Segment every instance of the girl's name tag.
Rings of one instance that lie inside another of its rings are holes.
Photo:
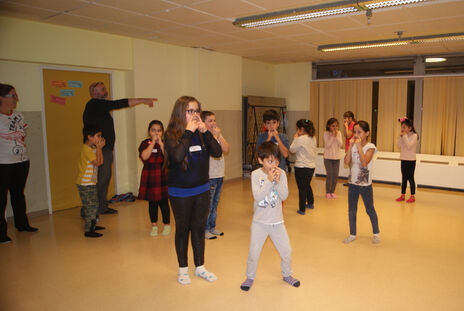
[[[157,153],[158,151],[158,150],[154,148],[152,151],[152,153]]]
[[[196,145],[194,146],[190,146],[189,149],[190,152],[194,152],[201,151],[202,149],[200,145]]]

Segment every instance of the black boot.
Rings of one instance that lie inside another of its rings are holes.
[[[85,237],[97,238],[102,236],[104,234],[99,233],[95,231],[96,227],[96,222],[94,219],[91,223],[91,226],[89,231],[85,232]]]

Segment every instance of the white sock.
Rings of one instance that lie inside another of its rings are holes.
[[[217,280],[217,276],[214,274],[210,272],[205,269],[204,265],[196,267],[195,271],[195,275],[205,279],[206,280],[210,282],[213,282]]]
[[[191,282],[190,278],[188,274],[188,267],[179,267],[179,271],[177,280],[180,284],[185,285],[190,284]]]

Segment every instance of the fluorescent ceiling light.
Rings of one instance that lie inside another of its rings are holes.
[[[370,9],[375,9],[388,7],[393,6],[410,4],[415,3],[421,2],[424,0],[392,0],[388,1],[379,1],[365,4],[366,7]]]
[[[292,22],[323,17],[350,13],[401,5],[417,3],[430,0],[372,0],[368,1],[356,0],[341,0],[341,1],[297,8],[246,17],[236,19],[233,23],[234,25],[245,28],[259,27],[289,22]]]
[[[296,21],[313,18],[327,16],[342,14],[357,11],[356,7],[346,7],[342,8],[330,10],[314,12],[301,14],[281,17],[272,19],[265,20],[261,20],[250,22],[241,23],[241,27],[249,28],[281,23]]]
[[[318,50],[325,52],[329,52],[349,50],[369,48],[388,47],[392,46],[411,45],[454,40],[464,40],[464,32],[459,33],[453,33],[432,35],[426,36],[408,37],[373,41],[353,42],[337,44],[323,45],[319,46]]]
[[[436,57],[427,57],[425,60],[426,63],[430,63],[443,62],[447,60],[446,58]]]

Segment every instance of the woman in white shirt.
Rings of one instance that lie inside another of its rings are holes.
[[[299,192],[299,209],[297,212],[301,215],[305,215],[305,211],[306,207],[312,209],[314,208],[314,198],[312,189],[310,183],[315,171],[316,143],[314,123],[307,119],[301,119],[297,121],[296,126],[297,130],[295,134],[294,139],[290,147],[290,152],[295,153],[296,154],[295,167],[295,177]]]
[[[7,201],[7,193],[10,192],[11,204],[13,210],[15,227],[20,231],[34,232],[39,229],[30,226],[28,220],[26,213],[26,204],[24,190],[29,170],[29,160],[25,144],[25,131],[27,125],[21,112],[15,111],[18,101],[18,96],[14,87],[6,84],[0,84],[0,214],[0,244],[11,242],[11,238],[7,236],[7,224],[5,218],[5,213]]]

